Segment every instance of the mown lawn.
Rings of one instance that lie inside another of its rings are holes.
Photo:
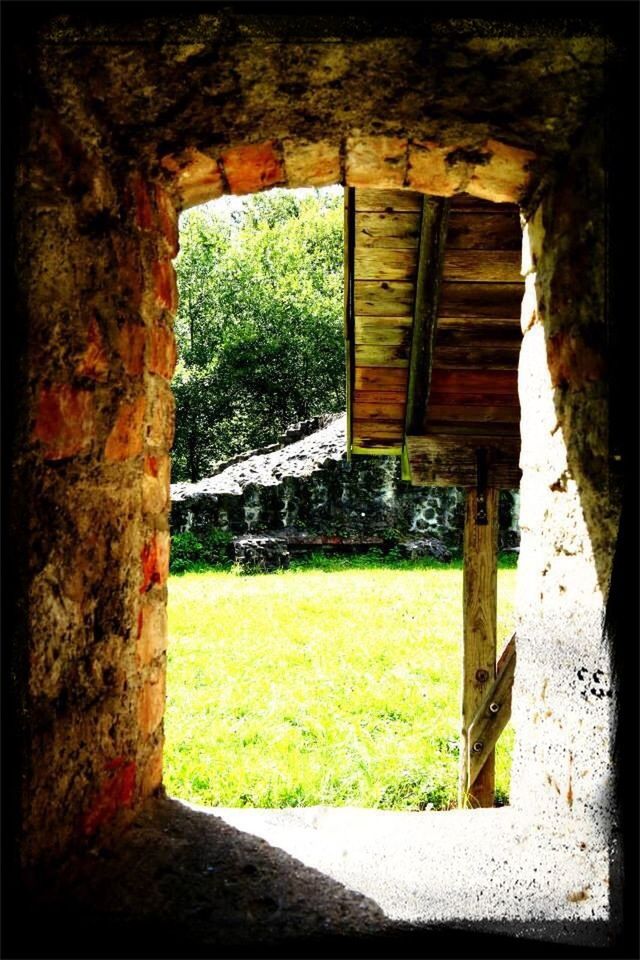
[[[394,809],[442,809],[456,804],[460,688],[462,564],[441,565],[433,561],[387,564],[367,558],[316,560],[285,572],[248,576],[228,571],[207,571],[171,576],[169,586],[169,637],[165,765],[165,784],[172,795],[200,804],[234,806],[348,805]],[[499,649],[512,633],[515,571],[508,559],[499,570]],[[507,800],[513,732],[508,726],[497,749],[497,798]]]

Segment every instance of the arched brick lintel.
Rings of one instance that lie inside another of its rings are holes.
[[[276,186],[286,188],[317,187],[340,183],[357,187],[409,189],[434,195],[449,196],[462,192],[495,202],[522,202],[532,187],[535,155],[532,151],[491,139],[472,139],[450,144],[384,136],[377,137],[350,135],[341,142],[325,141],[269,140],[265,142],[237,145],[211,155],[190,147],[181,153],[162,156],[160,162],[177,206],[183,209],[229,194],[240,195],[258,192]]]

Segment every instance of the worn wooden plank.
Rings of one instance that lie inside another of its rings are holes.
[[[430,398],[431,403],[446,402],[456,403],[459,397],[470,403],[490,403],[493,398],[496,402],[500,399],[508,400],[518,396],[517,371],[498,371],[470,368],[457,368],[453,369],[433,369],[432,376]]]
[[[371,403],[400,403],[404,405],[406,398],[406,390],[355,390],[353,394],[353,400],[356,404],[358,402]]]
[[[473,425],[470,435],[457,424],[454,432],[450,424],[439,434],[432,429],[430,435],[408,435],[406,441],[412,481],[416,485],[423,485],[475,487],[477,478],[476,450],[482,446],[488,450],[488,475],[490,485],[500,489],[518,489],[520,481],[519,457],[520,447],[520,435],[498,435],[491,424]],[[516,425],[499,426],[501,430],[517,430]]]
[[[355,371],[354,386],[355,390],[403,391],[406,390],[407,376],[407,370],[395,368],[368,367],[360,364]]]
[[[429,421],[451,422],[462,421],[480,423],[487,421],[506,423],[520,423],[520,407],[504,404],[498,405],[462,404],[445,404],[436,402],[430,397],[426,418],[427,432]]]
[[[363,279],[382,280],[415,280],[417,266],[415,250],[409,249],[400,250],[358,247],[355,252],[355,276],[357,280]]]
[[[522,246],[522,235],[518,215],[510,211],[498,212],[468,212],[451,210],[447,243],[449,249],[520,250]]]
[[[411,213],[356,213],[355,220],[355,240],[356,248],[363,247],[370,247],[400,249],[417,249],[420,229],[420,216],[419,212]]]
[[[441,287],[439,316],[461,318],[467,317],[478,318],[494,318],[519,319],[524,289],[523,283],[499,283],[443,281]]]
[[[487,343],[495,346],[509,344],[519,347],[523,341],[519,319],[473,318],[459,318],[439,317],[437,335],[437,341],[449,346],[465,346],[471,343]]]
[[[498,489],[489,486],[485,496],[487,521],[486,525],[477,524],[478,494],[476,489],[468,490],[465,497],[465,521],[463,539],[463,654],[462,677],[462,730],[460,758],[459,806],[490,807],[494,805],[495,775],[494,752],[489,754],[482,769],[471,787],[469,765],[469,729],[488,688],[494,681],[496,666],[498,518]]]
[[[355,340],[356,344],[369,344],[373,345],[380,344],[408,346],[410,337],[410,326],[389,326],[385,324],[369,324],[365,323],[361,320],[356,320]]]
[[[355,344],[355,352],[356,370],[358,366],[377,367],[389,367],[408,368],[408,347],[403,345],[385,345]]]
[[[473,785],[488,758],[493,751],[498,740],[511,717],[512,692],[516,663],[516,639],[514,634],[505,647],[496,667],[496,680],[487,692],[470,725],[467,738],[468,750],[467,758],[469,781]]]
[[[362,455],[401,456],[402,448],[398,445],[387,446],[376,442],[368,442],[361,444],[353,444],[352,449],[353,454]]]
[[[371,212],[420,212],[422,203],[422,194],[408,190],[404,190],[357,188],[356,193],[356,211]]]
[[[445,252],[443,275],[446,280],[497,282],[523,282],[520,274],[521,262],[521,252],[514,250],[458,250],[452,249]]]
[[[520,436],[520,423],[508,422],[491,422],[487,421],[479,423],[471,421],[444,422],[428,420],[428,435],[434,439],[441,435],[450,438],[456,436],[458,443],[474,440],[473,438],[481,437],[487,440],[490,436],[496,444],[501,445],[505,440],[516,442],[519,450]],[[423,425],[423,434],[425,429]]]
[[[353,407],[353,414],[354,418],[360,421],[384,421],[397,423],[401,426],[404,420],[405,405],[404,401],[392,403],[387,401],[377,402],[369,402],[358,400],[354,400]]]
[[[355,308],[356,315],[363,316],[412,316],[415,294],[415,287],[413,283],[405,281],[390,281],[384,280],[378,281],[356,280],[354,284]]]
[[[413,432],[419,429],[428,400],[436,325],[439,307],[442,267],[447,232],[448,202],[442,199],[425,198],[422,217],[411,346],[405,420],[405,432]]]
[[[505,345],[501,347],[470,344],[466,347],[448,347],[437,343],[434,354],[434,366],[441,368],[458,368],[468,363],[470,367],[479,367],[492,370],[517,370],[519,354],[519,346]]]
[[[363,421],[354,418],[353,423],[354,445],[359,446],[365,446],[371,442],[376,441],[388,446],[401,446],[402,440],[402,423]]]

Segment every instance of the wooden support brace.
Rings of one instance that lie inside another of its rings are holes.
[[[498,513],[498,489],[490,487],[484,489],[471,489],[466,492],[464,539],[463,604],[462,732],[460,758],[459,806],[489,807],[494,805],[495,764],[493,751],[489,752],[480,771],[472,785],[469,766],[469,733],[471,725],[495,678],[496,672]],[[478,518],[479,500],[484,501],[480,524]]]
[[[511,715],[512,692],[516,661],[515,633],[506,645],[498,663],[496,680],[486,694],[482,703],[470,725],[467,739],[468,749],[467,765],[469,781],[469,789],[473,787],[488,758],[492,754],[496,744]]]

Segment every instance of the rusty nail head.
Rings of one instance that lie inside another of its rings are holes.
[[[477,754],[481,752],[484,746],[483,741],[479,740],[475,742],[474,743],[472,747],[473,752]]]
[[[500,704],[495,702],[491,702],[489,706],[489,709],[492,714],[496,714],[499,712],[500,708]]]
[[[478,669],[475,674],[476,680],[480,683],[485,683],[489,678],[489,672],[484,669]]]

